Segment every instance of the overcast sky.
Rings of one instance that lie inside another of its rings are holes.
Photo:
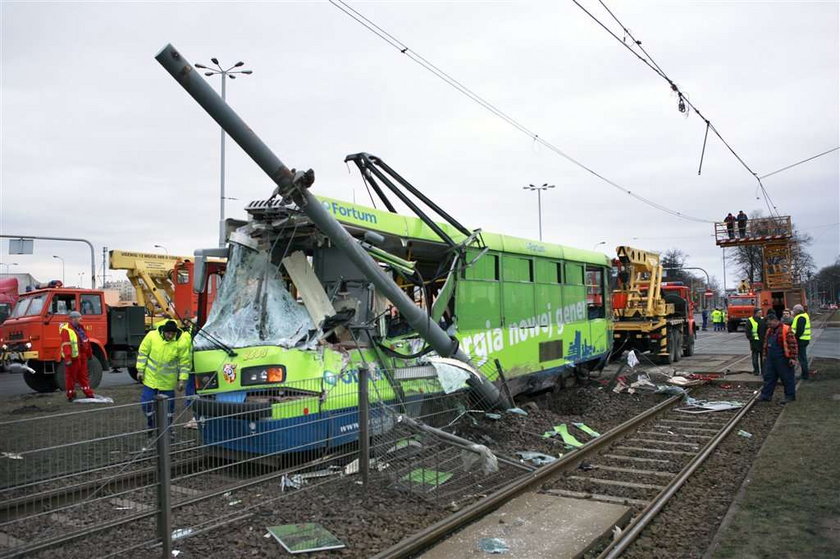
[[[219,193],[219,128],[152,58],[169,41],[192,63],[244,61],[253,74],[227,83],[227,101],[288,166],[316,170],[315,193],[369,204],[359,173],[344,166],[344,155],[364,150],[379,156],[468,227],[537,239],[537,195],[521,190],[528,182],[557,185],[543,197],[543,234],[545,241],[607,251],[622,243],[659,251],[677,247],[689,254],[688,265],[700,266],[722,279],[721,252],[714,244],[711,225],[682,220],[640,203],[543,148],[415,64],[327,2],[195,3],[42,3],[1,2],[0,227],[2,234],[83,237],[96,245],[98,274],[102,247],[154,252],[156,243],[182,256],[217,244]],[[698,117],[681,115],[669,86],[612,38],[569,0],[490,2],[353,2],[349,3],[410,47],[560,149],[616,183],[673,209],[707,219],[722,219],[727,212],[767,210],[757,196],[757,183],[717,139],[710,137],[701,176],[697,172],[705,127]],[[838,2],[606,1],[613,11],[759,176],[839,145]],[[818,266],[830,265],[840,253],[838,151],[764,180],[777,209],[816,240],[810,248]],[[8,241],[3,239],[0,258],[14,272],[30,272],[43,281],[61,276],[57,255],[65,258],[67,283],[89,282],[89,250],[81,244],[37,241],[34,256],[8,256]],[[228,217],[244,217],[244,203],[269,196],[274,186],[236,145],[227,142],[227,197]],[[582,3],[623,36],[596,1]],[[727,271],[727,284],[733,286],[735,270]]]

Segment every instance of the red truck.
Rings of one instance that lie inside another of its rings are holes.
[[[103,291],[63,287],[57,281],[54,287],[38,289],[20,296],[9,318],[0,325],[0,359],[12,373],[22,373],[27,386],[38,392],[49,392],[65,388],[64,364],[60,358],[59,324],[67,322],[71,311],[80,311],[83,324],[91,341],[93,356],[88,363],[91,387],[96,388],[101,381],[103,369],[123,367],[135,368],[137,351],[145,333],[144,318],[145,312],[142,307],[106,307]]]
[[[0,323],[2,323],[11,313],[18,298],[19,285],[17,279],[12,277],[7,277],[5,278],[0,278]]]

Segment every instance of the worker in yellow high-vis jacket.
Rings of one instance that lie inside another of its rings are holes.
[[[809,315],[801,304],[798,304],[793,307],[793,312],[794,316],[792,324],[792,329],[797,340],[798,352],[798,358],[801,370],[801,380],[810,380],[810,372],[808,368],[807,347],[811,339],[811,321]]]
[[[153,402],[156,395],[163,394],[169,397],[168,417],[170,421],[174,413],[174,403],[175,390],[182,391],[191,365],[189,352],[184,344],[179,341],[181,331],[173,320],[169,320],[151,331],[144,337],[139,349],[137,361],[138,378],[143,384],[141,399],[143,411],[146,416],[149,429],[155,429],[155,415]]]

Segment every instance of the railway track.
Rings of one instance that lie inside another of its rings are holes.
[[[545,493],[573,499],[582,499],[624,504],[632,507],[633,515],[619,537],[601,551],[599,558],[617,558],[635,539],[686,481],[734,429],[754,404],[757,393],[751,388],[722,389],[713,386],[703,391],[703,399],[711,401],[722,400],[744,402],[744,406],[733,410],[694,414],[679,410],[686,407],[679,396],[674,396],[564,456],[559,460],[522,477],[498,491],[376,555],[374,559],[386,559],[410,557],[428,549],[451,533],[484,516],[502,505],[533,492]]]
[[[123,525],[153,518],[161,512],[156,504],[159,489],[156,452],[144,452],[134,459],[115,463],[99,469],[78,472],[46,480],[35,480],[25,485],[19,494],[10,498],[6,496],[0,504],[0,558],[20,557],[109,530]],[[223,459],[202,454],[202,448],[186,444],[173,447],[171,469],[173,480],[169,486],[173,509],[187,508],[209,500],[229,495],[233,492],[275,480],[291,472],[303,472],[320,467],[338,458],[334,455],[296,463],[290,467],[272,470],[264,469],[262,475],[254,475],[254,470],[236,476],[230,469],[243,464],[227,464]],[[38,523],[39,531],[36,538],[24,537],[15,533],[14,526],[21,521]],[[352,460],[357,454],[351,453],[337,457]],[[197,487],[213,487],[210,491]],[[86,525],[86,520],[94,521]]]

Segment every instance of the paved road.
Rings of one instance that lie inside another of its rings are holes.
[[[21,374],[13,374],[4,372],[0,374],[0,400],[7,399],[30,393],[34,393],[25,383]],[[135,383],[128,374],[125,369],[120,369],[118,373],[103,372],[103,378],[100,387],[107,388],[131,384]]]

